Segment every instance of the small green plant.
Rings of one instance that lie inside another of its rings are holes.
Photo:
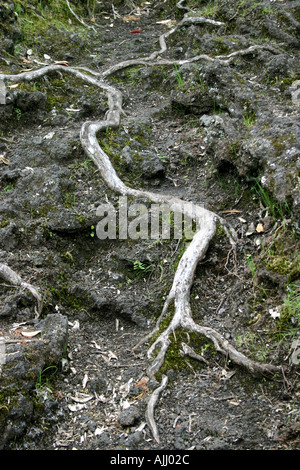
[[[12,192],[14,188],[13,189],[13,184],[11,183],[9,183],[4,189],[5,192]]]
[[[196,15],[197,16],[213,17],[218,11],[220,7],[218,1],[214,1],[216,2],[208,2],[208,4],[203,6],[203,7],[191,15],[192,16]]]
[[[256,180],[254,185],[251,189],[259,198],[264,206],[269,210],[270,214],[273,218],[279,218],[285,221],[285,213],[290,213],[290,209],[287,203],[288,202],[280,203],[277,201],[265,190],[257,179]]]
[[[244,125],[248,128],[252,127],[255,121],[256,117],[256,113],[254,111],[252,112],[245,112],[243,115],[243,121]]]
[[[253,357],[255,359],[262,362],[266,361],[269,353],[267,345],[263,340],[257,333],[251,331],[241,335],[237,335],[236,341],[238,348],[244,349],[247,353],[250,353]]]
[[[135,85],[139,82],[141,81],[141,77],[139,74],[139,67],[134,67],[132,68],[127,70],[126,74],[129,80],[129,82],[131,85]]]
[[[184,81],[184,80],[181,74],[180,73],[179,68],[176,64],[175,66],[176,74],[176,78],[178,85],[179,88],[183,86],[185,82]]]
[[[48,387],[49,387],[51,380],[52,378],[53,380],[53,375],[57,373],[58,367],[53,365],[54,366],[49,366],[39,372],[39,374],[38,378],[36,382],[36,388],[37,390],[41,388],[44,385]]]
[[[95,236],[95,228],[93,224],[91,227],[91,229],[90,236],[93,237]]]
[[[134,271],[145,271],[150,267],[140,261],[139,260],[135,260],[133,263],[133,267]]]
[[[136,277],[142,276],[152,273],[155,268],[155,267],[153,264],[149,263],[144,263],[139,260],[134,260],[136,261],[131,261],[133,265],[133,270]]]
[[[277,333],[280,337],[285,336],[294,337],[298,333],[300,324],[300,286],[293,283],[288,285],[286,291],[287,293],[283,304],[281,309],[280,316],[277,323]]]
[[[169,157],[165,155],[158,155],[159,159],[164,163],[167,163],[169,161]]]
[[[92,162],[88,157],[82,162],[78,161],[76,161],[75,166],[76,169],[84,168],[88,168]]]
[[[76,198],[74,194],[73,196],[69,193],[67,193],[66,196],[65,203],[65,207],[71,207],[75,205],[75,202]]]
[[[245,256],[247,264],[251,272],[252,276],[253,280],[254,279],[257,267],[256,269],[256,267],[255,263],[251,254],[246,254],[245,252]]]
[[[18,121],[20,120],[22,116],[22,112],[20,108],[15,108],[14,111],[16,115],[16,117]]]

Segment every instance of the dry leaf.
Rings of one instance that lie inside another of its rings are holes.
[[[31,63],[30,60],[29,60],[22,56],[20,56],[20,57],[23,62],[28,64]]]
[[[251,223],[248,228],[247,233],[246,231],[246,236],[249,236],[253,234],[255,229],[255,228],[253,223]]]
[[[86,405],[84,404],[78,403],[74,405],[68,405],[68,409],[73,412],[79,411],[86,408]]]
[[[76,402],[79,403],[83,404],[86,403],[92,399],[93,399],[93,396],[84,394],[82,393],[80,393],[76,396],[72,396],[71,399]]]
[[[264,232],[264,228],[262,224],[260,223],[259,223],[256,228],[256,231],[259,233]]]
[[[5,164],[8,165],[9,163],[9,162],[2,154],[0,157],[0,161]]]
[[[83,389],[85,389],[86,385],[88,381],[88,375],[86,374],[85,373],[84,378],[82,384]]]
[[[141,18],[136,16],[130,15],[126,15],[128,16],[123,17],[123,21],[126,22],[135,21],[139,21],[140,19]]]
[[[33,337],[39,334],[40,332],[41,334],[41,330],[37,330],[35,331],[22,331],[21,334],[26,337],[31,338],[29,337]]]
[[[222,369],[222,377],[226,378],[224,379],[229,379],[233,376],[235,375],[236,371],[228,371],[224,369]]]
[[[142,378],[137,384],[136,382],[136,387],[140,387],[145,391],[149,390],[148,389],[147,385],[146,385],[149,380],[148,378]]]
[[[108,354],[109,360],[112,359],[118,360],[118,358],[112,351],[108,351]]]
[[[55,61],[54,63],[58,65],[69,66],[68,62],[66,61]]]

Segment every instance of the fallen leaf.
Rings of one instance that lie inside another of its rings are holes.
[[[53,131],[49,133],[42,138],[46,139],[52,139],[55,134],[55,132]]]
[[[30,60],[29,60],[22,56],[20,56],[20,57],[23,62],[28,64],[31,63]]]
[[[76,396],[72,396],[71,399],[76,402],[81,404],[86,403],[92,399],[93,399],[93,396],[80,393]]]
[[[105,429],[103,425],[102,428],[96,428],[96,430],[94,432],[95,436],[101,435]]]
[[[68,66],[69,66],[68,62],[66,61],[55,61],[54,63],[58,65],[62,65],[67,67]]]
[[[126,22],[135,21],[139,21],[140,19],[141,18],[136,16],[130,15],[126,15],[128,16],[123,17],[123,21]]]
[[[224,369],[222,369],[222,375],[225,379],[229,379],[234,375],[235,375],[236,372],[234,371],[228,371]]]
[[[131,31],[131,33],[142,33],[145,31],[139,30],[135,30]]]
[[[84,378],[82,384],[83,390],[85,388],[88,381],[88,375],[86,374],[85,373]]]
[[[118,360],[118,357],[111,351],[109,351],[108,354],[109,360],[112,359]]]
[[[147,391],[148,389],[147,385],[146,385],[149,380],[148,378],[142,378],[137,384],[136,382],[136,387],[140,387],[144,390]]]
[[[19,85],[19,83],[15,84],[9,85],[9,88],[12,89],[17,88]]]
[[[273,319],[280,318],[280,311],[276,309],[269,309],[269,312],[271,316]]]
[[[253,223],[251,223],[248,228],[247,233],[246,231],[246,236],[249,236],[253,234],[255,229],[255,228]]]
[[[256,231],[259,233],[264,232],[264,228],[262,224],[260,223],[259,223],[256,228]]]
[[[87,407],[86,406],[85,404],[81,404],[79,403],[75,405],[68,405],[68,408],[69,410],[74,412],[79,411]]]
[[[41,334],[41,330],[37,330],[35,331],[22,331],[21,334],[25,337],[29,337],[27,338],[33,337],[39,334],[40,332]]]

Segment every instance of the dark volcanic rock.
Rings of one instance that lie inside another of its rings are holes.
[[[38,321],[29,328],[24,326],[15,337],[11,336],[2,338],[2,346],[4,343],[4,349],[5,359],[1,365],[0,379],[1,389],[1,412],[0,427],[1,431],[0,444],[1,449],[11,439],[22,435],[33,416],[35,409],[35,398],[31,394],[32,390],[41,378],[44,371],[48,368],[58,368],[67,344],[68,336],[68,327],[67,318],[59,314],[50,314],[43,320]],[[22,339],[22,333],[27,331],[40,332],[30,340]]]

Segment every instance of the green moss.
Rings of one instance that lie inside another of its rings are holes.
[[[178,327],[169,337],[169,345],[166,353],[164,362],[156,375],[156,379],[160,381],[163,374],[167,374],[171,370],[177,370],[175,371],[185,370],[189,372],[203,367],[203,363],[187,356],[181,354],[182,343],[186,343],[199,355],[207,355],[208,358],[216,353],[215,348],[212,343],[204,337],[194,332],[188,331],[180,327]],[[160,334],[166,330],[172,320],[174,313],[175,313],[173,304],[171,304],[166,315],[161,321],[159,331],[152,337],[150,344],[153,344]],[[158,349],[161,347],[160,342],[157,347]]]
[[[65,273],[61,272],[56,284],[49,289],[53,299],[53,301],[60,304],[66,308],[75,311],[86,309],[88,304],[89,298],[82,296],[78,294],[72,294],[68,282],[64,279],[67,277]],[[63,256],[65,260],[73,263],[74,259],[70,252],[66,252]]]
[[[118,130],[108,129],[100,135],[98,140],[100,146],[110,158],[113,165],[123,181],[124,180],[128,186],[133,185],[139,185],[140,183],[139,179],[141,176],[141,172],[139,162],[142,157],[141,152],[142,149],[147,149],[151,142],[150,135],[151,130],[149,126],[143,125],[133,125],[128,127],[125,132],[124,128],[120,127]],[[131,154],[133,158],[129,168],[128,166],[121,156],[121,151],[125,146],[129,146],[131,150]]]
[[[224,42],[225,38],[219,37],[218,37],[216,41],[217,43],[218,50],[218,54],[223,54],[223,55],[227,54],[231,51],[230,47],[226,44]],[[228,41],[228,38],[225,39]]]
[[[181,328],[177,328],[175,332],[170,335],[170,343],[162,366],[156,376],[158,380],[161,380],[161,376],[171,370],[180,371],[184,370],[191,374],[195,372],[191,372],[204,368],[202,362],[184,355],[181,352],[182,343],[188,344],[195,353],[201,356],[207,355],[207,358],[217,353],[212,343],[207,340],[207,339],[200,336],[196,333],[187,331]]]
[[[286,276],[288,283],[300,277],[300,246],[299,241],[289,229],[282,227],[271,243],[262,252],[260,256],[260,262],[264,268],[270,271]]]
[[[286,149],[296,144],[295,134],[291,133],[290,134],[278,135],[274,138],[271,142],[276,152],[275,155],[278,156],[282,154]]]
[[[0,221],[0,228],[3,228],[9,225],[10,223],[10,221],[8,220],[2,220],[4,221]]]
[[[85,225],[86,223],[86,218],[84,216],[76,214],[75,216],[75,220],[79,222],[80,224]]]

